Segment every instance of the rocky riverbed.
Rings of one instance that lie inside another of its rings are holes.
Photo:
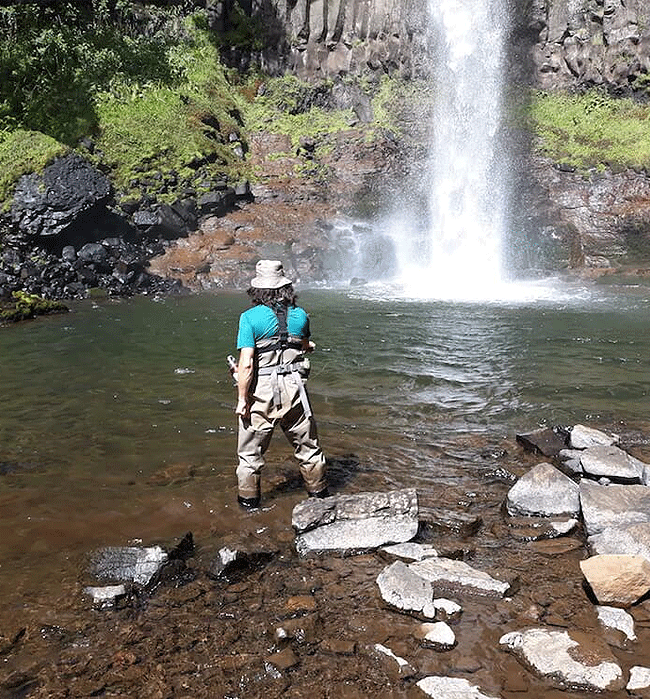
[[[482,498],[443,485],[437,493],[387,489],[349,489],[349,460],[331,459],[332,499],[304,501],[297,478],[272,474],[262,509],[248,513],[236,511],[214,515],[211,527],[167,542],[133,542],[90,550],[80,561],[70,560],[46,587],[0,613],[0,639],[3,661],[0,690],[5,697],[127,697],[452,697],[596,697],[604,691],[608,697],[645,696],[650,658],[650,611],[646,535],[639,534],[650,520],[647,496],[650,455],[647,436],[576,427],[524,433],[506,442]],[[634,577],[635,593],[630,597],[629,575]]]

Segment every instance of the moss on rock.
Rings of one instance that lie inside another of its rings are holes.
[[[23,291],[13,291],[11,300],[5,301],[0,300],[0,325],[5,325],[12,323],[34,318],[39,315],[44,315],[56,313],[64,313],[70,310],[62,302],[45,299],[37,295],[28,293]]]

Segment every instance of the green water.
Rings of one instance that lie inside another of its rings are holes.
[[[148,298],[77,304],[70,313],[2,329],[0,333],[2,411],[0,415],[0,516],[5,534],[0,549],[5,561],[14,561],[10,585],[16,585],[18,570],[29,582],[39,561],[44,577],[53,551],[73,556],[96,545],[169,537],[220,523],[227,530],[235,492],[234,391],[223,358],[234,349],[238,314],[248,306],[244,294],[227,293],[156,300]],[[324,450],[336,462],[334,486],[341,491],[414,486],[422,488],[443,482],[471,488],[484,451],[514,442],[515,433],[544,425],[586,423],[611,429],[622,426],[650,439],[650,309],[648,288],[588,289],[528,304],[474,304],[396,299],[373,291],[306,290],[299,297],[310,313],[317,350],[313,357],[310,390]],[[267,502],[287,500],[287,508],[301,496],[300,489],[276,489],[280,479],[296,472],[289,449],[280,433],[272,444],[264,486]]]

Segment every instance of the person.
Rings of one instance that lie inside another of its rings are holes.
[[[238,465],[236,470],[238,485],[238,503],[247,510],[259,507],[261,498],[261,472],[264,466],[264,456],[269,446],[275,426],[279,425],[292,445],[309,496],[322,498],[328,495],[325,471],[325,458],[318,439],[316,426],[305,385],[310,365],[304,356],[316,347],[310,340],[309,318],[305,310],[298,306],[292,281],[285,276],[281,260],[260,260],[256,266],[256,273],[247,292],[251,299],[252,307],[240,315],[237,342],[240,357],[237,366],[238,401],[235,411],[238,416]]]

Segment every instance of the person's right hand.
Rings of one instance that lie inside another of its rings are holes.
[[[240,416],[244,419],[248,419],[250,416],[250,405],[246,399],[239,399],[237,405],[235,409],[235,413]]]

